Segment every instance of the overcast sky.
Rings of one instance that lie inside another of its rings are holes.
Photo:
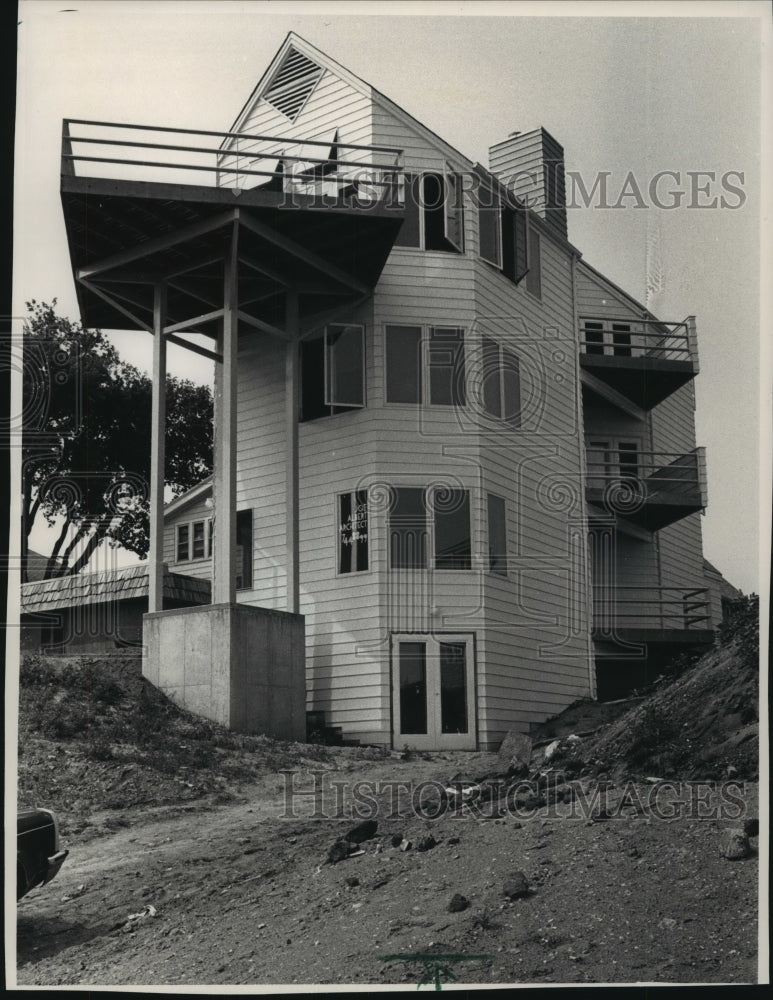
[[[707,446],[709,508],[703,523],[705,555],[744,591],[759,590],[760,274],[761,32],[768,33],[769,4],[542,4],[537,10],[561,16],[527,16],[520,4],[338,5],[262,3],[22,0],[20,6],[14,276],[14,314],[22,316],[26,299],[58,300],[61,313],[78,317],[59,194],[60,121],[65,117],[227,130],[288,31],[293,29],[385,94],[472,159],[488,163],[488,147],[513,133],[544,125],[565,147],[566,165],[590,186],[599,170],[608,172],[609,203],[622,202],[618,208],[578,207],[568,211],[569,238],[592,264],[639,299],[645,295],[645,242],[648,226],[660,229],[665,282],[661,318],[677,320],[697,315],[701,372],[696,382],[698,442]],[[140,332],[117,337],[119,348],[138,365],[150,367],[150,336]],[[657,208],[648,194],[650,178],[663,170],[678,172],[659,185],[660,203],[673,201],[669,191],[684,190],[681,207]],[[169,359],[175,371],[206,379],[207,362],[191,367],[188,353],[173,348]],[[719,179],[730,171],[742,194],[726,196],[730,207],[700,207],[723,193]],[[693,194],[688,172],[714,172],[708,192]],[[618,198],[630,171],[645,198]],[[469,16],[444,16],[449,10],[468,12]],[[769,400],[763,404],[767,433]]]

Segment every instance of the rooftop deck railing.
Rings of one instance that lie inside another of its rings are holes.
[[[404,178],[403,151],[393,147],[347,143],[335,139],[304,139],[239,132],[226,132],[73,119],[63,120],[61,175],[178,184],[195,184],[241,191],[257,188],[288,193],[336,198],[353,197],[361,204],[384,202],[397,206],[404,204]]]
[[[581,354],[592,357],[636,358],[675,361],[689,361],[696,359],[694,324],[692,317],[680,322],[649,320],[614,319],[595,317],[582,317],[580,321],[579,342]]]
[[[711,627],[709,588],[616,586],[600,583],[593,586],[593,629],[598,633],[610,635],[622,628],[669,630],[704,630]]]

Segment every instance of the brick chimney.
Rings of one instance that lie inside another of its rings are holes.
[[[555,233],[566,240],[567,233],[566,201],[563,148],[543,127],[524,133],[514,132],[504,141],[489,148],[489,168],[513,193],[544,219]]]

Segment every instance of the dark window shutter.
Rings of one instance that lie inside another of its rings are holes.
[[[520,282],[526,274],[529,268],[528,257],[528,233],[526,209],[517,209],[513,211],[514,251],[515,256],[514,279],[516,284]]]

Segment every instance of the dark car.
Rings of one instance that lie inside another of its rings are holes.
[[[17,822],[17,900],[36,886],[45,884],[55,877],[69,852],[60,849],[58,824],[54,813],[49,810],[36,808],[19,812]]]

